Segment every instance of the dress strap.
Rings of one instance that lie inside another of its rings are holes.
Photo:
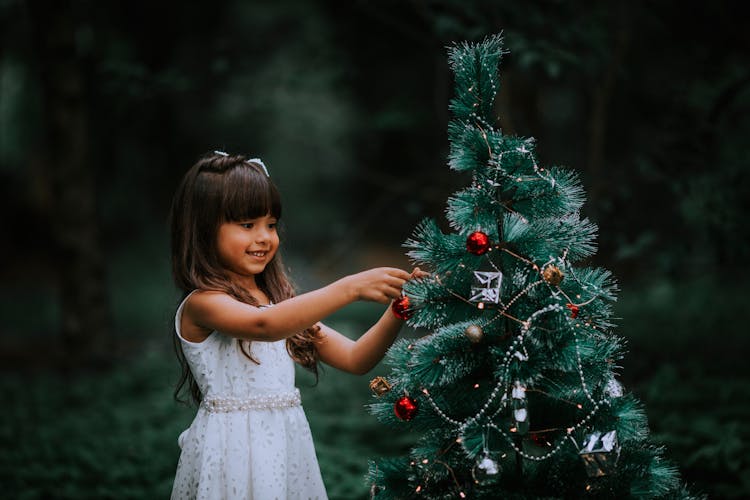
[[[299,390],[296,388],[292,391],[270,394],[264,394],[242,398],[238,397],[227,396],[221,397],[215,396],[203,399],[200,406],[209,413],[222,413],[260,409],[275,409],[293,407],[301,405],[301,398]]]

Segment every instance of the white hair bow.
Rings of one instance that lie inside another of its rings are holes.
[[[266,176],[270,178],[270,175],[267,168],[263,162],[260,158],[253,158],[245,161],[249,164],[255,163],[259,164],[262,168],[266,175]],[[214,150],[214,153],[218,155],[227,157],[229,154],[223,151],[218,150]]]

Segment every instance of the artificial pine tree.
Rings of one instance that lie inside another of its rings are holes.
[[[647,418],[634,395],[625,392],[616,377],[617,363],[623,354],[622,340],[612,333],[611,306],[618,288],[609,270],[579,265],[596,251],[596,225],[579,215],[585,193],[575,172],[556,167],[546,168],[536,163],[533,139],[503,135],[495,123],[493,101],[500,86],[498,66],[503,52],[500,34],[476,44],[459,44],[449,49],[449,63],[455,75],[455,96],[451,102],[449,166],[456,171],[472,173],[472,183],[448,199],[447,217],[453,232],[445,235],[434,220],[422,221],[406,244],[412,261],[430,271],[430,277],[407,283],[403,299],[394,304],[394,314],[407,316],[410,326],[428,329],[429,334],[415,341],[399,340],[386,355],[393,372],[371,382],[377,398],[370,410],[397,431],[422,433],[407,457],[371,461],[368,479],[374,499],[430,498],[689,498],[675,468],[664,460],[661,449],[648,441]]]

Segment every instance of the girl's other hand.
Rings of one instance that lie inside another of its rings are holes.
[[[372,301],[384,304],[386,304],[400,296],[403,285],[412,276],[407,272],[397,268],[382,267],[373,269],[349,276],[343,279],[348,281],[356,300]]]

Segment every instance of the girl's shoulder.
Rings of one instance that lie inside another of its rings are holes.
[[[225,292],[220,290],[202,289],[195,289],[186,296],[184,300],[185,304],[193,304],[202,302],[213,297],[222,297],[233,298]]]
[[[222,291],[208,290],[196,290],[187,296],[183,304],[181,326],[184,333],[183,337],[192,342],[200,342],[206,339],[214,330],[231,337],[246,338],[251,336],[255,328],[265,323],[268,317],[268,313],[260,313],[264,307],[260,304],[268,304],[267,297],[253,294],[252,298],[259,303],[255,305],[240,300]]]
[[[190,343],[202,343],[213,333],[213,329],[201,325],[199,319],[202,316],[206,314],[206,310],[215,307],[216,299],[223,300],[231,297],[225,293],[220,291],[206,290],[197,289],[192,291],[184,298],[177,311],[175,322],[175,327],[178,334],[182,339]]]
[[[253,298],[259,303],[256,305],[239,300],[235,297],[221,290],[212,290],[196,289],[185,298],[186,307],[194,311],[211,310],[216,308],[229,307],[263,307],[271,304],[270,299],[263,293],[259,291],[260,295],[253,294]]]

